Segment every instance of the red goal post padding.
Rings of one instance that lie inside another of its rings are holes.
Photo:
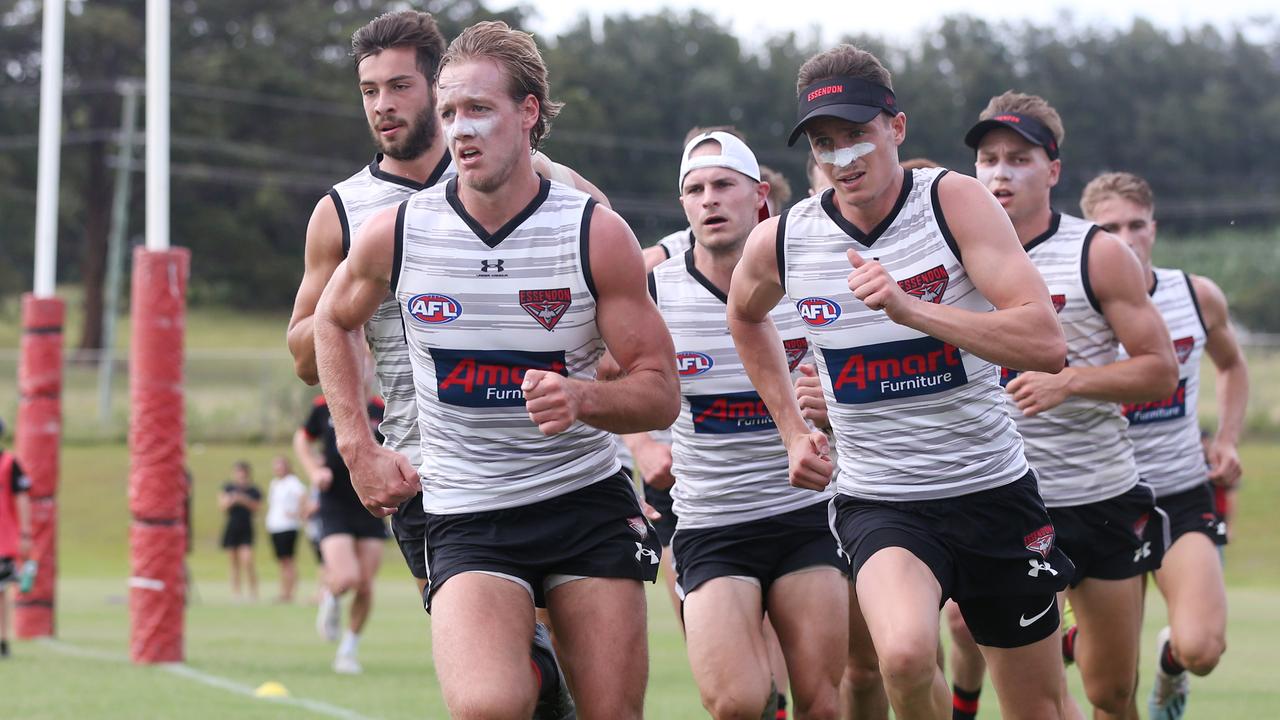
[[[186,586],[183,562],[186,538],[184,511],[188,491],[185,473],[185,441],[183,375],[186,288],[191,254],[184,247],[158,251],[137,248],[134,255],[131,303],[132,324],[130,372],[130,469],[128,499],[131,516],[129,600],[131,624],[130,655],[135,663],[182,662]]]

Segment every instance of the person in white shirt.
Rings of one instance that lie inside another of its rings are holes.
[[[292,472],[288,459],[278,455],[273,462],[273,477],[270,481],[265,526],[270,535],[275,556],[280,566],[281,591],[277,601],[287,603],[292,602],[297,580],[297,569],[294,557],[298,532],[301,525],[308,494],[307,486]]]

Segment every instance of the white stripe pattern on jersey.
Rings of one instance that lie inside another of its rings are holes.
[[[923,301],[937,302],[976,312],[991,312],[992,304],[973,286],[936,205],[937,184],[945,169],[907,171],[897,206],[880,225],[867,235],[840,216],[831,191],[799,202],[780,218],[779,262],[786,293],[794,301],[817,353],[818,365],[838,448],[839,493],[868,499],[931,500],[969,494],[1010,483],[1028,472],[1022,443],[1001,397],[996,365],[889,319],[882,311],[872,311],[854,297],[846,282],[851,268],[845,252],[852,247],[867,260],[877,259],[903,288]]]
[[[685,229],[671,233],[658,240],[656,244],[664,249],[668,259],[681,256],[693,246],[693,237],[691,228],[685,228]]]
[[[718,527],[771,517],[831,499],[833,485],[821,493],[792,487],[788,481],[788,455],[770,414],[749,380],[726,323],[726,296],[695,267],[692,249],[659,265],[652,273],[656,302],[674,341],[681,389],[681,411],[672,429],[672,473],[676,480],[671,493],[678,522],[676,530]],[[794,379],[798,365],[810,357],[803,324],[786,298],[770,314],[781,336]]]
[[[1129,423],[1128,434],[1133,444],[1138,473],[1154,490],[1158,498],[1186,491],[1208,482],[1208,473],[1200,438],[1197,410],[1200,367],[1207,336],[1196,297],[1189,277],[1180,270],[1154,268],[1155,286],[1152,293],[1152,300],[1166,323],[1173,343],[1179,371],[1178,387],[1170,398],[1151,402],[1126,404],[1123,409]],[[1127,354],[1121,345],[1119,358],[1126,358]]]
[[[579,422],[555,436],[544,436],[527,415],[520,386],[527,368],[547,369],[581,380],[592,380],[604,345],[597,328],[594,292],[589,280],[589,259],[583,256],[593,201],[584,193],[546,179],[541,182],[539,194],[522,213],[491,235],[464,211],[457,194],[457,179],[416,194],[403,204],[397,229],[399,260],[393,286],[404,321],[417,398],[422,445],[421,474],[426,512],[436,514],[488,511],[523,505],[564,494],[609,477],[619,469],[613,435]]]
[[[385,403],[385,413],[378,430],[384,437],[383,446],[404,454],[415,467],[420,463],[420,444],[412,375],[399,307],[393,295],[389,294],[365,325],[365,336],[374,358],[380,393]],[[425,184],[388,173],[380,169],[381,153],[368,165],[349,178],[335,185],[329,194],[335,204],[343,229],[343,252],[344,258],[352,241],[365,221],[381,210],[394,206],[419,190],[447,180],[456,175],[456,169],[447,151]]]
[[[1025,441],[1027,458],[1037,474],[1041,493],[1047,507],[1074,506],[1106,500],[1129,491],[1138,481],[1132,445],[1125,431],[1127,424],[1117,403],[1072,396],[1056,407],[1028,418],[1007,394],[1007,404]],[[1114,333],[1093,296],[1087,273],[1088,247],[1098,228],[1083,219],[1055,213],[1049,229],[1026,245],[1026,251],[1046,283],[1067,343],[1067,365],[1071,367],[1100,367],[1116,362],[1119,344]],[[1002,383],[1006,384],[1018,373],[1004,372]]]

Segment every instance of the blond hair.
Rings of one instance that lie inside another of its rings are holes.
[[[1112,197],[1119,197],[1144,208],[1154,210],[1154,195],[1149,185],[1142,177],[1126,172],[1111,172],[1100,175],[1089,182],[1082,193],[1080,207],[1086,218],[1091,218],[1099,204]]]
[[[760,169],[761,181],[768,183],[770,187],[767,198],[770,204],[775,208],[781,209],[789,202],[792,196],[792,190],[789,183],[781,173],[769,167],[761,165]]]
[[[508,78],[512,100],[519,104],[532,95],[539,105],[539,119],[530,130],[530,144],[532,149],[537,150],[550,131],[552,120],[558,115],[564,104],[550,100],[548,73],[545,63],[531,34],[511,29],[504,21],[486,21],[473,24],[451,42],[440,63],[441,72],[449,63],[481,59],[492,60]]]
[[[1014,92],[1010,90],[992,98],[979,116],[979,120],[987,120],[999,115],[1015,113],[1029,116],[1036,119],[1049,129],[1057,145],[1061,146],[1065,136],[1065,132],[1060,115],[1046,100],[1039,96]]]

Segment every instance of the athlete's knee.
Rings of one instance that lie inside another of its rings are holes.
[[[1123,682],[1109,678],[1104,682],[1086,683],[1085,691],[1089,703],[1096,709],[1107,713],[1119,715],[1126,713],[1132,704],[1136,688],[1133,681]]]
[[[835,720],[839,715],[838,691],[836,687],[824,682],[818,687],[800,688],[793,680],[791,687],[793,714],[798,720]]]
[[[1194,675],[1203,676],[1213,671],[1220,660],[1226,649],[1225,637],[1220,634],[1203,633],[1187,637],[1175,635],[1173,640],[1178,662]]]
[[[881,672],[878,663],[873,659],[869,662],[863,659],[851,657],[847,661],[843,674],[842,683],[856,693],[877,687],[882,684]]]
[[[361,578],[359,573],[355,568],[347,569],[330,568],[327,573],[328,584],[331,592],[335,595],[340,595],[349,591],[357,589],[361,584]]]
[[[771,695],[772,689],[769,684],[760,684],[760,687],[750,688],[740,686],[715,688],[709,693],[703,693],[703,705],[712,718],[719,720],[759,720],[772,699]]]
[[[503,692],[498,692],[492,687],[485,688],[477,685],[469,685],[465,688],[459,688],[450,693],[446,700],[450,717],[457,720],[527,720],[533,713],[536,703],[536,696],[519,693],[510,688]]]
[[[894,641],[880,652],[880,671],[886,685],[904,690],[929,685],[938,671],[936,652],[937,648],[936,643],[903,639]]]

